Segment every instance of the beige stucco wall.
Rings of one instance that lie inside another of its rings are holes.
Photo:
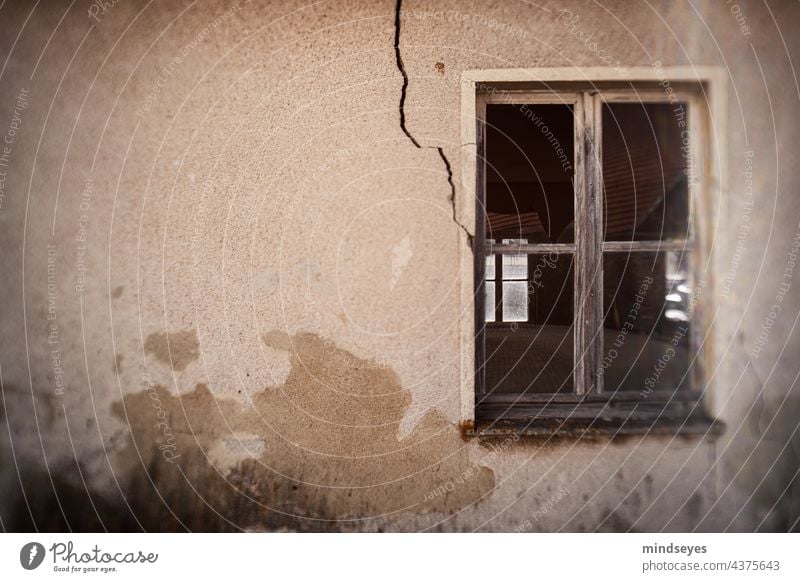
[[[795,3],[689,2],[403,2],[400,47],[408,82],[404,121],[418,148],[401,129],[399,107],[403,79],[396,63],[394,2],[333,1],[304,6],[288,2],[108,2],[105,7],[78,0],[71,9],[10,1],[0,9],[0,134],[10,139],[0,210],[2,321],[0,360],[3,387],[0,514],[5,528],[31,528],[31,514],[39,527],[180,529],[489,530],[719,530],[788,529],[800,515],[795,474],[800,465],[800,445],[796,436],[799,282],[784,278],[800,216],[796,154],[800,92],[792,65],[800,56],[793,28],[800,14]],[[727,132],[718,139],[729,185],[715,201],[714,256],[708,276],[731,287],[714,295],[719,309],[710,335],[716,357],[709,390],[728,431],[718,439],[653,437],[590,441],[483,441],[461,438],[460,415],[459,246],[468,243],[455,221],[447,172],[437,147],[451,164],[457,203],[462,203],[461,72],[468,69],[604,65],[594,47],[566,31],[562,9],[578,17],[577,28],[622,65],[717,65],[729,70]],[[791,283],[760,354],[753,350],[783,281]],[[752,150],[753,210],[743,173]]]

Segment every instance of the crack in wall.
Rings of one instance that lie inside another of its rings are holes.
[[[404,66],[399,44],[400,39],[402,0],[397,0],[395,8],[395,23],[394,46],[397,67],[402,76],[403,80],[399,105],[400,125],[402,131],[417,149],[436,149],[445,167],[450,193],[449,199],[452,211],[452,220],[466,235],[469,248],[472,249],[474,237],[464,225],[458,220],[456,211],[455,198],[456,193],[451,164],[446,156],[442,147],[434,146],[422,146],[406,127],[405,106],[409,83],[409,78]]]
[[[397,0],[395,10],[395,24],[394,47],[397,67],[403,78],[399,108],[401,129],[416,148],[422,149],[422,147],[407,129],[405,121],[405,103],[409,83],[409,79],[404,66],[399,46],[400,34],[400,20],[402,0]]]

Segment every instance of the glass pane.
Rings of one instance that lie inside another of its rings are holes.
[[[503,280],[526,280],[528,275],[527,262],[528,258],[527,254],[521,253],[506,253],[502,255],[502,276]],[[503,239],[503,244],[527,244],[527,239]]]
[[[503,281],[502,313],[503,321],[508,322],[523,322],[527,321],[528,317],[527,311],[528,307],[527,288],[527,281]]]
[[[690,372],[690,322],[695,298],[688,279],[688,252],[662,252],[604,253],[604,350],[601,373],[604,377],[604,391],[609,392],[620,390],[638,392],[644,399],[651,393],[688,389],[691,383]]]
[[[572,182],[574,161],[573,132],[574,117],[571,105],[491,105],[487,106],[486,153],[486,192],[487,238],[526,238],[531,243],[574,243],[574,191]]]
[[[543,393],[570,392],[574,391],[573,376],[573,291],[572,254],[527,254],[527,275],[524,281],[504,281],[502,286],[503,322],[488,323],[485,329],[486,377],[486,393]]]
[[[495,286],[497,284],[493,281],[485,281],[485,322],[494,322],[496,318],[496,303]]]
[[[603,145],[604,211],[605,241],[652,241],[689,238],[689,213],[688,180],[691,170],[688,156],[686,104],[614,103],[604,105],[602,127]]]

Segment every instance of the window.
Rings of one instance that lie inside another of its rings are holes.
[[[703,312],[708,299],[701,267],[709,257],[703,234],[702,174],[707,120],[702,83],[651,81],[636,82],[577,83],[507,82],[475,84],[476,129],[475,164],[476,191],[473,295],[475,300],[474,343],[475,364],[474,419],[495,424],[507,422],[549,431],[606,427],[616,430],[707,430],[709,423],[701,401],[704,385],[703,368],[708,355]]]

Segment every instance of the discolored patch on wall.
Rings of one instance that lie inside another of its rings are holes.
[[[598,526],[594,528],[593,532],[618,532],[639,533],[640,530],[634,527],[632,523],[627,517],[623,516],[621,510],[612,508],[605,511],[601,520]]]
[[[48,427],[53,427],[61,413],[58,396],[52,393],[23,388],[5,382],[0,388],[0,405],[4,406],[0,420],[6,417],[20,423],[20,429],[29,430],[27,423],[35,417],[41,428]]]
[[[122,296],[124,290],[124,286],[116,286],[112,292],[111,297],[112,299],[116,299]]]
[[[245,404],[215,397],[208,386],[200,384],[189,394],[174,397],[161,385],[126,397],[112,407],[115,415],[129,423],[132,439],[115,463],[129,476],[130,501],[147,530],[181,529],[181,523],[192,530],[258,528],[263,529],[340,530],[343,520],[365,523],[372,518],[410,512],[454,513],[480,500],[494,489],[495,479],[492,469],[473,463],[457,428],[438,412],[428,412],[410,435],[401,439],[397,431],[410,402],[410,393],[403,389],[395,372],[368,360],[361,359],[312,334],[288,335],[276,332],[263,338],[270,347],[290,351],[291,369],[285,383],[261,391]],[[226,453],[222,442],[244,434],[258,445]],[[169,447],[169,456],[161,455]]]
[[[769,532],[800,531],[800,480],[800,433],[797,429],[797,411],[800,407],[800,398],[794,385],[785,396],[766,398],[774,389],[767,385],[761,389],[741,426],[749,430],[748,438],[740,438],[729,445],[723,457],[723,464],[733,476],[733,481],[737,487],[723,493],[731,497],[735,490],[745,493],[747,508],[759,513],[763,516],[755,531]],[[742,509],[739,514],[746,515],[746,510]],[[744,531],[749,531],[748,526],[743,526]],[[748,461],[743,465],[743,458]]]
[[[193,361],[199,357],[199,343],[195,329],[169,333],[166,332],[150,334],[145,341],[144,348],[145,352],[152,355],[161,362],[171,366],[176,371],[182,371]]]
[[[209,462],[213,465],[224,475],[236,468],[241,462],[250,459],[259,459],[265,452],[265,439],[258,435],[236,433],[218,440],[208,451]]]

